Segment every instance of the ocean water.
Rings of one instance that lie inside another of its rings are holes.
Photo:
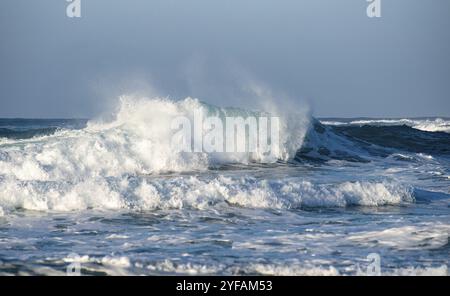
[[[175,153],[170,146],[170,120],[179,115],[191,116],[195,110],[207,115],[248,116],[255,111],[215,107],[190,98],[176,102],[162,99],[145,99],[133,100],[125,98],[116,113],[107,120],[0,119],[0,274],[41,275],[65,275],[68,267],[78,265],[83,275],[206,275],[351,275],[366,274],[376,262],[382,275],[448,275],[450,248],[450,118],[380,119],[317,119],[301,113],[286,116],[281,129],[282,148],[273,162],[258,155],[242,154]]]

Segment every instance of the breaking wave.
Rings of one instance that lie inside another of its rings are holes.
[[[101,177],[120,176],[124,174],[150,174],[168,171],[178,172],[182,171],[205,170],[212,166],[227,163],[272,162],[291,159],[301,145],[308,126],[309,118],[286,119],[282,121],[280,129],[281,147],[275,157],[261,153],[225,153],[221,154],[209,153],[184,153],[178,151],[172,141],[174,132],[171,127],[172,119],[182,116],[192,118],[195,111],[205,116],[236,116],[247,117],[258,113],[232,108],[221,108],[205,104],[198,100],[189,98],[176,102],[164,99],[134,99],[124,97],[121,101],[121,105],[113,120],[107,121],[89,121],[85,128],[77,130],[61,130],[49,135],[28,139],[10,140],[3,143],[0,152],[0,174],[4,177],[12,177],[18,180],[37,180],[42,181],[73,180],[91,177]]]
[[[192,118],[195,111],[205,116],[239,116],[244,118],[263,113],[233,108],[222,108],[206,104],[196,99],[189,98],[179,101],[157,98],[153,99],[122,97],[120,107],[111,120],[105,121],[89,121],[83,129],[55,129],[36,132],[26,131],[10,131],[16,135],[0,142],[0,206],[4,208],[19,207],[30,209],[74,209],[92,207],[122,208],[128,195],[111,187],[113,182],[119,187],[131,176],[157,175],[162,172],[179,172],[206,171],[210,168],[231,163],[246,164],[256,162],[265,163],[291,159],[302,143],[309,121],[309,117],[288,118],[282,119],[280,129],[281,146],[276,155],[267,155],[258,151],[250,153],[187,153],[176,150],[173,142],[171,123],[174,118],[181,116]],[[100,196],[99,200],[92,200]]]
[[[57,182],[2,180],[1,185],[2,194],[0,202],[4,210],[21,209],[44,211],[67,211],[91,209],[126,210],[142,211],[160,209],[206,209],[211,207],[234,206],[253,208],[282,209],[328,207],[365,206],[371,206],[394,205],[413,202],[415,199],[413,189],[392,181],[345,182],[338,184],[317,184],[298,178],[292,178],[285,180],[263,180],[248,176],[240,177],[217,176],[213,178],[198,176],[180,176],[172,178],[150,178],[128,177],[118,178],[92,179],[73,182]]]
[[[204,117],[211,116],[225,117],[234,116],[246,117],[267,114],[263,112],[213,106],[191,98],[178,101],[157,98],[153,99],[122,97],[120,107],[111,120],[79,122],[76,128],[65,127],[48,130],[40,127],[33,136],[12,136],[0,141],[0,215],[18,208],[45,211],[65,211],[89,209],[122,209],[141,210],[183,208],[201,209],[213,206],[227,205],[246,207],[283,209],[313,207],[375,206],[413,202],[415,198],[413,188],[387,180],[339,182],[331,184],[318,184],[298,177],[280,178],[258,178],[246,175],[231,176],[212,174],[211,169],[218,170],[230,164],[249,166],[255,164],[300,162],[336,160],[365,163],[376,157],[389,155],[383,143],[364,138],[365,133],[358,134],[335,129],[303,114],[280,116],[280,148],[275,156],[262,153],[186,153],[173,150],[171,121],[178,116],[193,117],[195,112],[200,112]],[[162,175],[174,173],[169,179]],[[11,131],[19,135],[24,131]]]

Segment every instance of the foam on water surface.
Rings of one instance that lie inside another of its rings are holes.
[[[334,120],[345,129],[325,125],[302,113],[281,117],[281,148],[275,158],[260,153],[247,154],[181,153],[172,149],[170,123],[177,115],[192,118],[195,111],[207,116],[253,116],[267,112],[213,106],[191,98],[179,101],[123,97],[119,110],[108,120],[75,122],[0,121],[0,125],[8,138],[0,136],[0,274],[65,275],[68,264],[79,263],[83,273],[118,275],[162,274],[283,275],[343,275],[366,274],[369,253],[380,255],[382,275],[448,275],[449,251],[450,192],[448,134],[444,133],[447,120],[426,119],[354,121]]]

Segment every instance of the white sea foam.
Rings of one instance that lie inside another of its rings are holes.
[[[244,266],[227,267],[223,265],[210,265],[192,264],[188,263],[184,264],[178,264],[168,260],[148,265],[147,269],[153,272],[160,273],[197,275],[226,274],[255,274],[271,276],[338,276],[342,274],[338,269],[331,265],[317,263],[315,262],[306,262],[291,264],[251,264]],[[414,267],[398,268],[390,270],[382,270],[382,275],[387,276],[448,276],[448,267],[445,265],[434,267]],[[365,273],[359,274],[357,275],[365,275]]]
[[[395,269],[392,271],[384,272],[383,275],[388,276],[448,276],[449,274],[448,266],[446,265],[440,265],[442,266],[432,267],[415,267],[403,268]]]
[[[301,264],[251,264],[231,267],[220,264],[211,265],[207,265],[187,263],[176,263],[170,260],[165,260],[147,266],[147,269],[153,272],[159,273],[180,274],[196,275],[227,274],[235,275],[238,274],[252,274],[282,276],[292,276],[296,275],[311,276],[334,276],[339,275],[339,271],[335,268],[333,266],[325,267],[308,262]]]
[[[148,264],[146,268],[150,271],[160,273],[180,274],[197,275],[209,275],[213,274],[218,273],[224,269],[224,265],[210,265],[212,266],[198,264],[186,263],[187,264],[179,263],[175,263],[170,260],[166,259],[166,260],[152,264]]]
[[[106,239],[126,239],[129,237],[125,235],[116,234],[112,234],[108,236],[107,235]]]
[[[130,267],[131,264],[129,258],[124,256],[120,257],[116,257],[106,256],[101,259],[101,263],[104,265],[117,267],[126,268]]]
[[[239,177],[228,177],[222,176],[212,177],[179,176],[171,178],[147,178],[129,177],[104,179],[99,178],[81,182],[52,182],[5,180],[1,182],[2,194],[0,198],[0,204],[5,209],[12,209],[19,208],[43,211],[62,211],[81,210],[90,208],[101,209],[120,209],[143,210],[192,208],[201,209],[228,204],[252,208],[275,208],[282,209],[308,207],[342,207],[354,205],[369,206],[378,206],[390,204],[396,204],[415,201],[411,188],[392,182],[345,182],[337,184],[316,184],[297,178],[291,178],[283,180],[262,180],[247,176]]]
[[[420,130],[433,132],[440,131],[450,133],[450,121],[438,118],[439,119],[431,120],[415,121],[415,125],[413,127]]]
[[[151,274],[162,275],[213,275],[217,274],[228,275],[240,275],[244,274],[251,275],[282,276],[326,276],[355,275],[364,276],[368,274],[362,270],[355,270],[356,265],[341,269],[334,267],[331,263],[326,260],[316,260],[300,262],[264,264],[260,263],[240,264],[232,266],[214,263],[208,263],[204,264],[187,262],[183,263],[167,259],[151,263],[133,262],[128,257],[122,256],[116,257],[112,256],[96,257],[83,256],[75,260],[71,258],[65,258],[61,261],[69,263],[76,262],[80,264],[84,271],[104,273],[111,276],[136,275],[147,275]],[[448,276],[449,272],[447,264],[438,266],[416,266],[386,269],[382,267],[381,271],[381,275],[386,276]],[[64,271],[50,267],[31,267],[28,270],[20,271],[18,275],[34,275],[63,276],[67,274]],[[13,275],[15,274],[2,271],[0,275]]]
[[[338,270],[332,266],[326,267],[320,266],[316,266],[312,264],[292,265],[286,265],[264,264],[253,264],[248,267],[248,270],[261,275],[278,276],[336,276],[340,275]]]
[[[431,224],[427,224],[410,226],[405,226],[386,229],[379,231],[373,231],[356,234],[351,235],[348,239],[365,245],[394,247],[400,249],[434,249],[439,248],[448,244],[448,239],[450,235],[450,225],[438,223]]]

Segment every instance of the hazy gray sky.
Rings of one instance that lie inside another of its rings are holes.
[[[274,96],[288,96],[296,101],[309,101],[315,116],[450,116],[450,0],[382,0],[382,18],[372,20],[366,16],[366,0],[149,0],[82,0],[82,18],[73,20],[66,16],[67,1],[63,0],[0,0],[0,117],[91,117],[108,108],[113,98],[123,93],[136,92],[150,95],[154,92],[177,99],[190,96],[221,105],[231,105],[247,101],[246,84],[256,81],[273,92]]]

